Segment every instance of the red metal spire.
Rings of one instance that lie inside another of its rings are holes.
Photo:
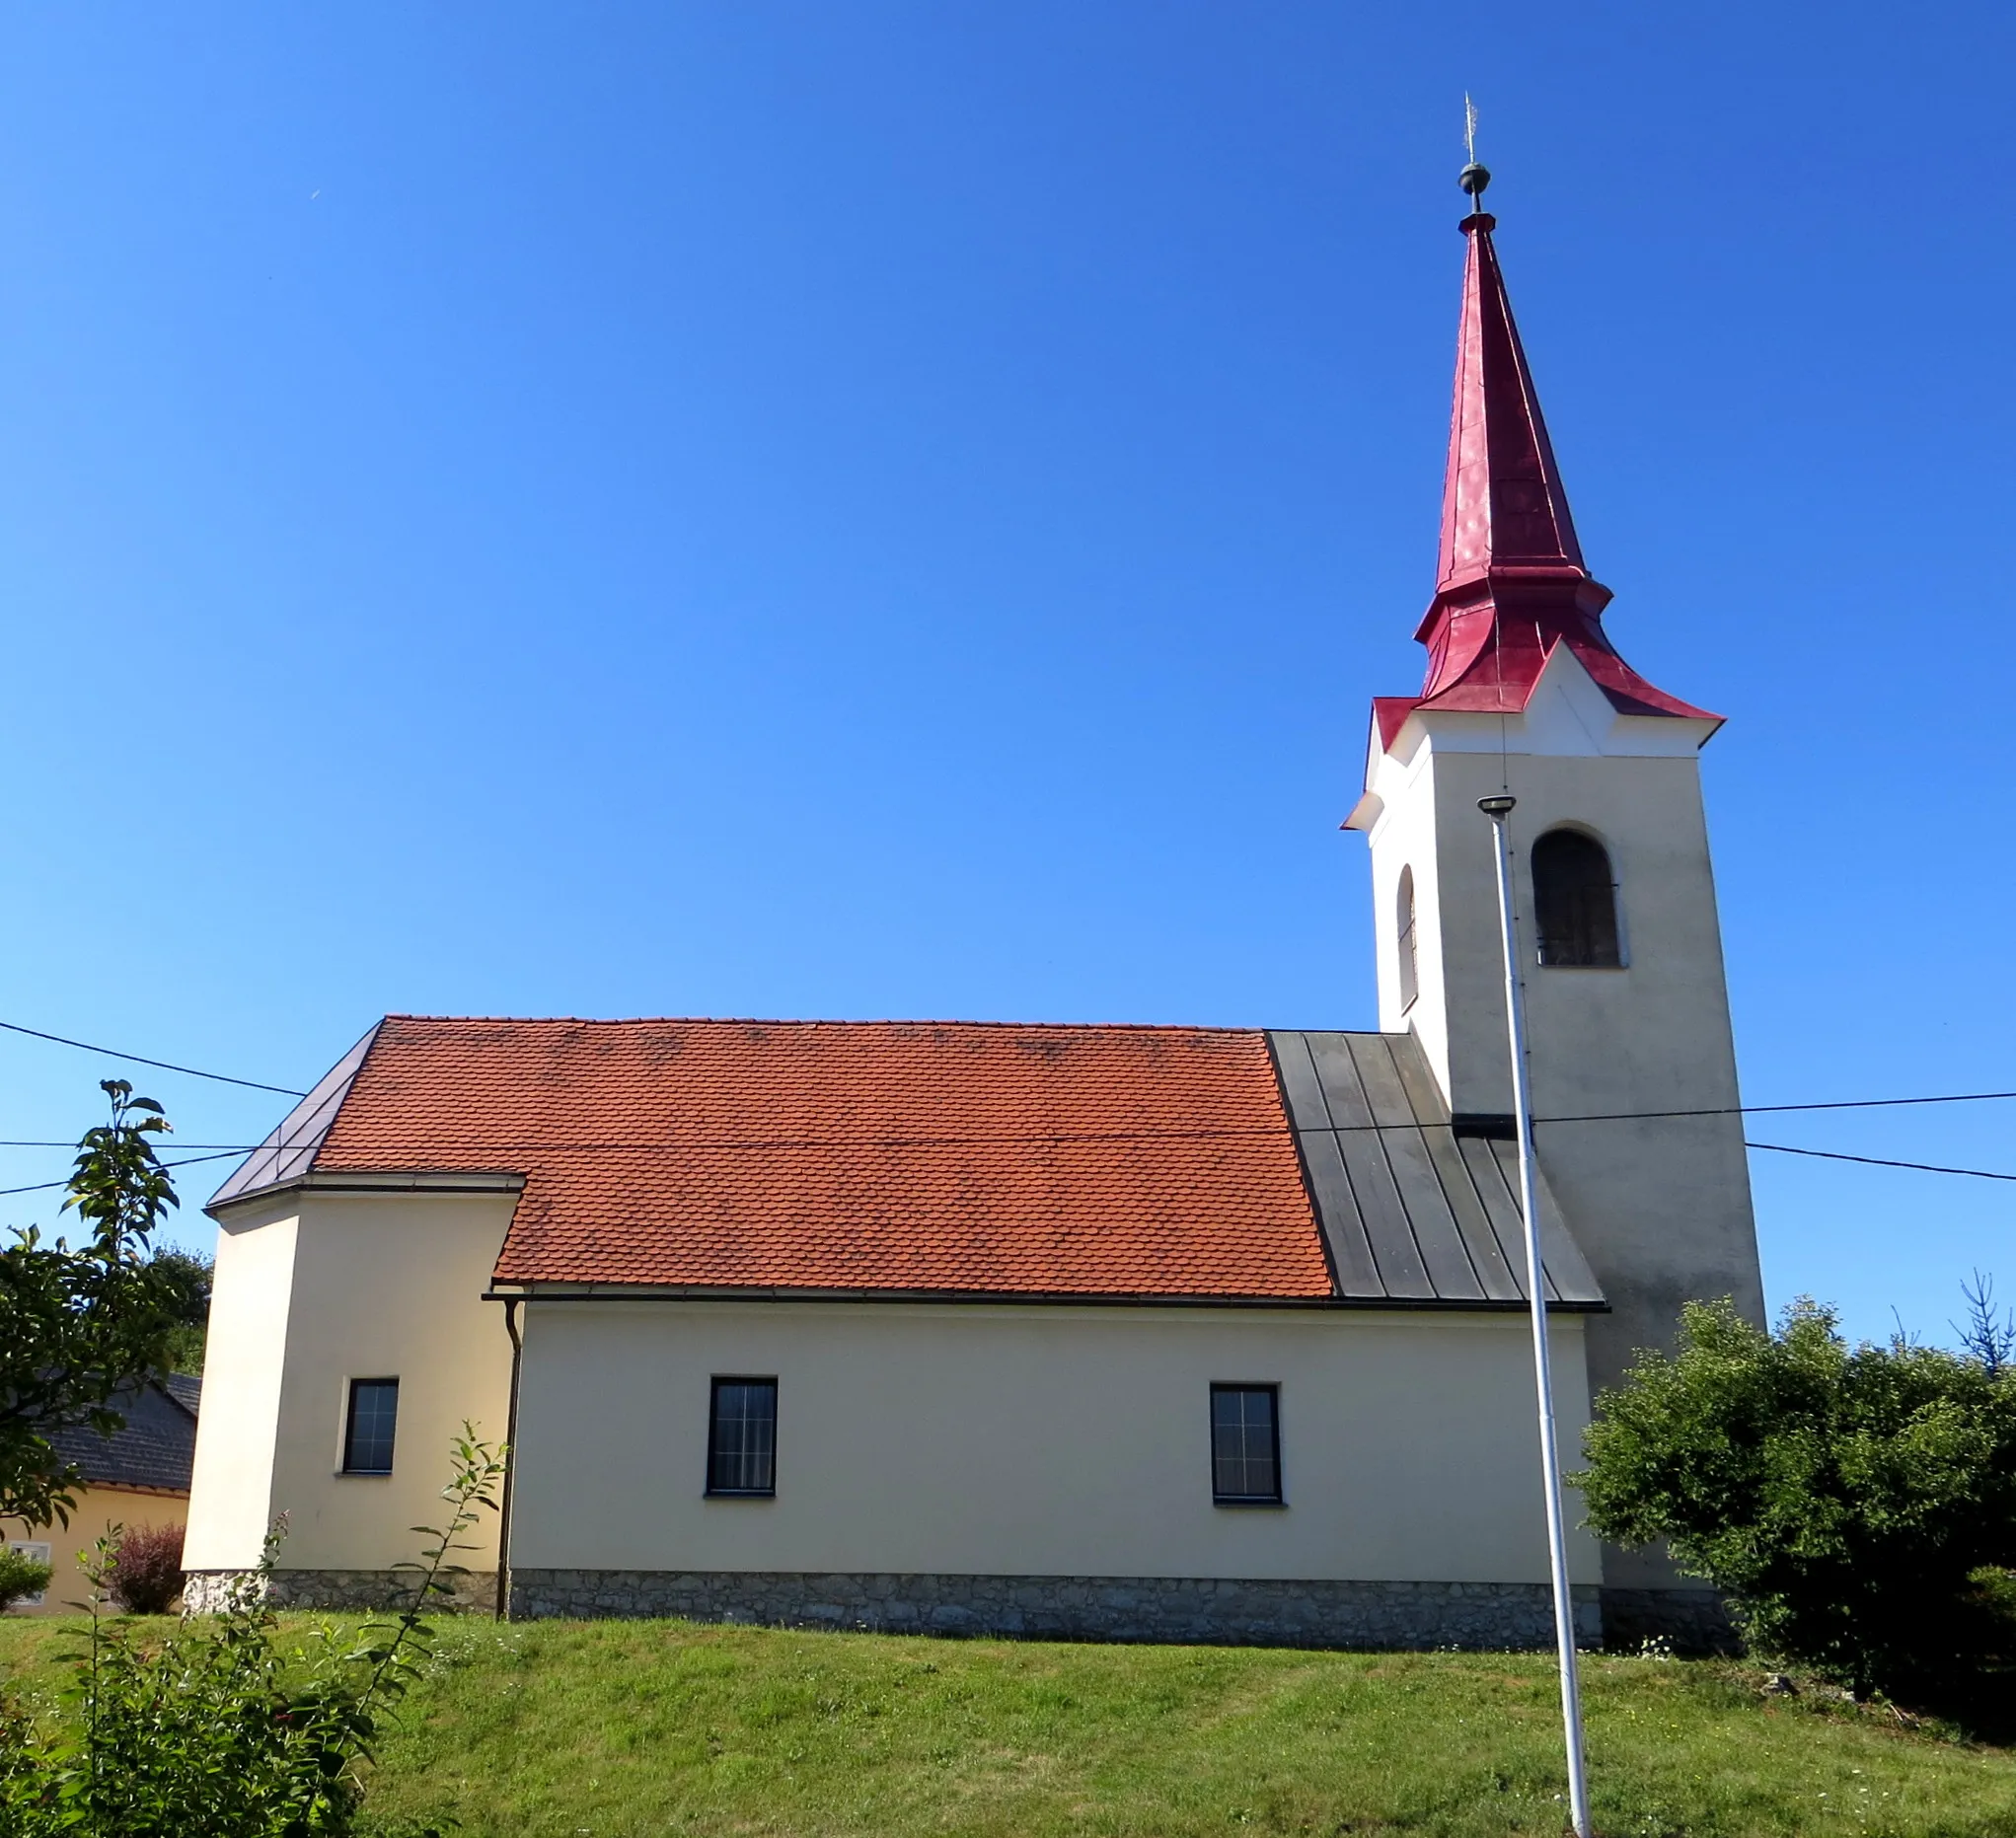
[[[1698,717],[1706,712],[1663,693],[1633,671],[1609,642],[1600,619],[1611,593],[1590,575],[1583,559],[1563,486],[1511,309],[1492,240],[1495,218],[1478,209],[1459,226],[1468,239],[1436,594],[1416,633],[1431,653],[1426,684],[1419,699],[1382,698],[1381,724],[1390,735],[1407,706],[1513,712],[1523,708],[1551,651],[1564,642],[1621,712]]]

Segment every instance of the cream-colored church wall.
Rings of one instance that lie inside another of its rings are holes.
[[[1022,1575],[1539,1582],[1548,1576],[1526,1318],[1392,1312],[701,1301],[538,1301],[528,1309],[510,1561],[522,1569]],[[1211,1497],[1209,1387],[1214,1380],[1279,1383],[1285,1507],[1218,1507]],[[776,1499],[709,1499],[704,1495],[711,1377],[775,1375],[780,1384]],[[1563,1316],[1554,1328],[1557,1409],[1571,1444],[1588,1419],[1581,1319]],[[1578,1532],[1572,1558],[1577,1581],[1597,1581],[1597,1550]]]
[[[449,1446],[466,1419],[492,1444],[505,1440],[511,1356],[499,1306],[482,1300],[515,1204],[516,1195],[313,1195],[305,1206],[275,1466],[274,1501],[292,1516],[280,1563],[286,1568],[374,1570],[413,1559],[419,1542],[410,1527],[440,1523],[440,1491],[450,1478]],[[388,1476],[351,1475],[339,1471],[349,1380],[397,1376],[400,1390],[393,1472]],[[485,1513],[461,1561],[473,1570],[495,1567],[495,1517]]]
[[[292,1196],[267,1206],[237,1209],[219,1227],[205,1356],[204,1397],[198,1420],[184,1558],[187,1569],[238,1569],[257,1563],[263,1533],[273,1514],[272,1481],[299,1226]]]
[[[290,1526],[278,1560],[282,1569],[380,1571],[415,1557],[420,1540],[410,1527],[439,1522],[451,1441],[468,1418],[491,1443],[505,1439],[510,1358],[500,1307],[481,1301],[515,1204],[516,1195],[309,1193],[293,1195],[294,1218],[239,1228],[231,1208],[220,1235],[218,1301],[240,1248],[282,1225],[294,1239],[288,1292],[269,1284],[264,1307],[211,1316],[209,1371],[255,1371],[262,1388],[261,1433],[242,1437],[212,1413],[230,1381],[206,1377],[186,1566],[191,1570],[237,1568],[256,1561],[260,1536],[271,1515],[285,1510]],[[340,1465],[350,1379],[395,1377],[401,1382],[393,1469],[387,1476],[345,1474]],[[495,1518],[485,1514],[461,1561],[473,1570],[495,1567]]]

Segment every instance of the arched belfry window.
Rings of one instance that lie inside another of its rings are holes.
[[[1396,895],[1396,920],[1397,964],[1401,1011],[1410,1008],[1418,996],[1418,958],[1416,932],[1416,906],[1414,880],[1410,866],[1403,866]]]
[[[1609,856],[1601,843],[1579,830],[1557,829],[1542,835],[1531,847],[1531,863],[1538,943],[1538,960],[1542,965],[1572,967],[1620,967],[1621,961],[1615,886]]]

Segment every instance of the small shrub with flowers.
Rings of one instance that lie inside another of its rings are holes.
[[[141,1620],[102,1612],[120,1578],[121,1540],[113,1534],[97,1546],[88,1642],[72,1655],[71,1716],[50,1728],[16,1703],[0,1698],[0,1830],[10,1838],[152,1838],[200,1833],[205,1838],[345,1838],[358,1832],[374,1741],[418,1672],[434,1638],[425,1616],[451,1596],[465,1535],[493,1502],[504,1458],[466,1426],[454,1448],[454,1478],[442,1495],[451,1509],[417,1562],[400,1567],[412,1573],[411,1596],[389,1619],[368,1625],[356,1641],[325,1628],[303,1652],[283,1650],[266,1597],[285,1521],[269,1531],[258,1571],[235,1586],[218,1614],[190,1618],[159,1638]],[[403,1827],[409,1838],[439,1838],[440,1825]]]

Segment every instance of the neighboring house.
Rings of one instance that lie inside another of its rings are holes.
[[[7,1546],[54,1565],[52,1582],[42,1594],[17,1603],[10,1613],[68,1613],[84,1603],[91,1584],[79,1558],[115,1527],[186,1523],[202,1385],[202,1379],[177,1374],[116,1395],[111,1405],[124,1417],[124,1427],[108,1438],[87,1427],[68,1430],[50,1438],[62,1456],[84,1474],[67,1525],[31,1527],[7,1538]]]
[[[635,1613],[1089,1636],[1407,1644],[1545,1644],[1551,1628],[1518,1210],[1492,829],[1476,799],[1508,785],[1524,939],[1558,1418],[1571,1460],[1595,1389],[1617,1378],[1634,1348],[1670,1341],[1686,1298],[1731,1295],[1755,1319],[1762,1303],[1696,754],[1719,721],[1636,677],[1603,632],[1604,590],[1586,572],[1481,213],[1471,217],[1443,539],[1424,694],[1375,703],[1366,793],[1350,821],[1371,840],[1381,1032],[986,1024],[386,1018],[215,1195],[220,1240],[187,1560],[196,1600],[253,1564],[269,1518],[291,1514],[275,1586],[292,1600],[380,1596],[434,1511],[450,1437],[465,1418],[514,1446],[504,1523],[486,1523],[472,1563],[519,1615]],[[1578,1531],[1569,1556],[1585,1631],[1696,1630],[1713,1605],[1652,1556],[1603,1550]]]

